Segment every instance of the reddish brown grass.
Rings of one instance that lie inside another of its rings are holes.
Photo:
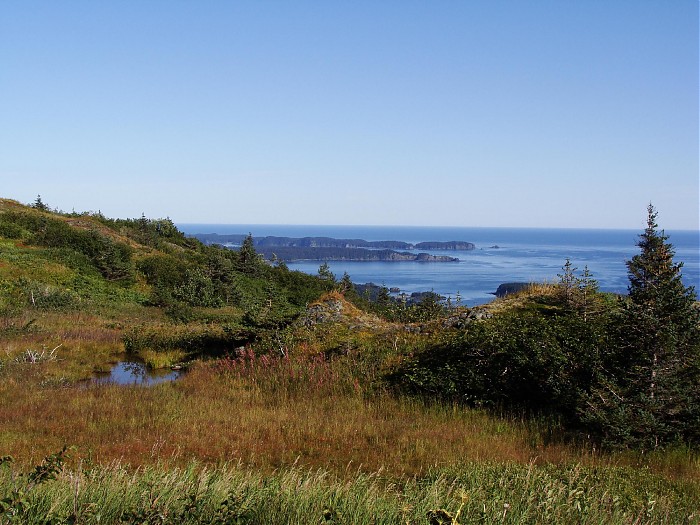
[[[526,422],[510,421],[454,406],[428,404],[383,393],[368,394],[338,365],[321,360],[256,358],[250,354],[239,360],[198,365],[180,381],[149,388],[87,385],[66,387],[42,386],[42,365],[18,367],[0,386],[0,451],[30,464],[66,444],[76,445],[81,456],[103,463],[119,460],[135,466],[154,463],[183,464],[193,459],[208,462],[238,461],[267,471],[292,464],[324,468],[339,472],[362,470],[415,475],[437,466],[452,466],[468,461],[608,464],[634,461],[623,456],[602,456],[561,444],[542,445]],[[695,477],[700,470],[697,464],[683,475]]]

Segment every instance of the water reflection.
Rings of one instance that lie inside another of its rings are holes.
[[[149,369],[144,363],[132,361],[120,361],[114,365],[109,373],[99,375],[94,381],[100,384],[108,383],[120,385],[132,385],[149,386],[160,383],[175,380],[182,374],[181,370],[162,369],[158,370]]]

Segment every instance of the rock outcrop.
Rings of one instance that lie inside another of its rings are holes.
[[[504,297],[510,294],[516,293],[529,287],[531,283],[521,282],[512,282],[508,283],[504,283],[499,285],[497,289],[493,294],[500,298]]]

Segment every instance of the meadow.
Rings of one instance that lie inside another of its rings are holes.
[[[249,253],[240,255],[192,243],[160,221],[111,221],[102,217],[61,215],[0,200],[0,346],[0,523],[72,524],[113,523],[400,523],[700,523],[700,457],[695,448],[681,444],[642,450],[633,447],[603,448],[596,436],[573,432],[562,417],[490,404],[479,407],[449,395],[462,365],[441,358],[483,332],[501,346],[513,343],[507,329],[528,316],[560,314],[561,308],[551,303],[558,288],[545,285],[477,310],[446,311],[433,305],[408,312],[392,305],[369,305],[332,282],[264,264]],[[155,367],[183,362],[188,371],[175,381],[147,387],[97,383],[91,379],[121,359],[126,350]],[[556,330],[580,330],[578,318],[564,316]],[[410,370],[410,388],[390,378]],[[99,254],[114,243],[118,245],[106,260]]]
[[[379,381],[381,371],[352,355],[327,360],[317,351],[348,334],[341,329],[331,338],[327,327],[282,357],[248,350],[241,356],[196,361],[180,380],[151,387],[101,385],[78,379],[80,368],[71,363],[107,362],[123,350],[109,326],[99,330],[85,322],[84,328],[62,333],[63,346],[34,361],[23,359],[22,346],[7,345],[0,378],[2,451],[15,459],[1,468],[0,486],[5,495],[5,523],[44,523],[49,515],[57,523],[388,523],[552,522],[567,523],[692,523],[700,521],[700,460],[695,452],[682,448],[642,454],[635,452],[601,452],[589,443],[559,440],[555,421],[498,415],[453,404],[397,395]],[[66,444],[71,447],[55,478],[33,486],[26,475]],[[56,339],[39,337],[41,320],[35,334],[22,342],[53,349]],[[386,338],[364,337],[365,351],[394,342]],[[10,494],[25,487],[20,507]],[[57,322],[51,314],[45,322]]]

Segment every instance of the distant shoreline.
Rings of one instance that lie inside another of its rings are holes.
[[[363,239],[341,239],[330,237],[299,237],[265,236],[252,239],[255,250],[268,260],[278,260],[287,262],[298,261],[370,261],[403,262],[407,261],[428,262],[459,262],[458,258],[445,255],[435,255],[423,252],[410,253],[414,250],[465,251],[475,250],[475,244],[464,241],[426,241],[415,243],[389,240],[381,241],[367,241]],[[220,245],[230,249],[236,249],[249,237],[244,234],[223,234],[213,233],[199,234],[190,235],[208,245]]]

